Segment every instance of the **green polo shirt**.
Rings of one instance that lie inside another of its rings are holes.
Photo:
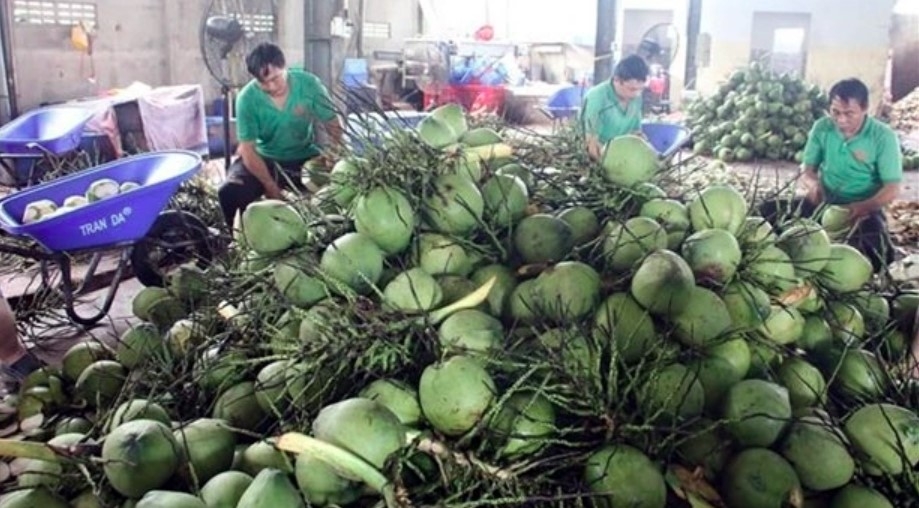
[[[284,108],[278,108],[254,80],[245,85],[237,97],[236,106],[237,135],[240,142],[255,141],[258,154],[282,162],[303,160],[319,155],[319,148],[314,142],[313,121],[326,122],[335,118],[336,113],[327,89],[315,75],[304,71],[288,70],[289,96]]]
[[[897,183],[902,180],[902,158],[899,141],[896,134],[890,127],[871,117],[867,118],[862,128],[853,138],[846,140],[830,118],[824,117],[816,122],[811,131],[804,152],[803,164],[817,168],[825,191],[827,202],[845,204],[865,200],[877,193],[884,184]]]
[[[586,134],[596,136],[601,145],[604,145],[614,138],[639,131],[641,127],[642,115],[642,100],[640,96],[630,101],[627,106],[623,107],[610,80],[592,87],[585,95],[581,113],[581,124]]]

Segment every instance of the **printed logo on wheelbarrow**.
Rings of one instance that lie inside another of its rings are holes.
[[[127,222],[132,213],[132,207],[125,207],[118,213],[111,214],[108,218],[104,217],[83,224],[79,226],[82,236],[91,236],[106,231],[110,228],[117,227]]]

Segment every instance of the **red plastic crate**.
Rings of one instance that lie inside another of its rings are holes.
[[[466,85],[452,85],[432,86],[424,90],[424,106],[426,110],[448,103],[458,103],[468,112],[472,114],[492,113],[499,114],[503,112],[506,99],[506,89],[502,86],[495,86],[468,84]]]

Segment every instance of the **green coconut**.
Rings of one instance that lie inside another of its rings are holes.
[[[730,439],[724,435],[722,428],[707,418],[701,418],[691,425],[691,434],[678,445],[677,451],[686,465],[702,467],[706,478],[712,480],[719,477],[728,460],[732,454]]]
[[[644,309],[627,293],[614,293],[601,303],[594,316],[593,335],[601,343],[608,341],[612,343],[615,350],[623,361],[630,364],[638,362],[652,351],[659,341],[651,315]]]
[[[688,208],[691,223],[694,230],[699,231],[705,229],[723,229],[732,234],[737,234],[746,221],[748,209],[747,201],[742,194],[732,187],[721,185],[713,185],[706,188],[690,201]]]
[[[868,291],[863,291],[856,296],[854,303],[855,307],[863,317],[867,331],[874,333],[882,331],[890,321],[891,317],[891,309],[889,301],[881,294]]]
[[[346,233],[333,241],[323,252],[320,262],[320,268],[323,273],[335,281],[344,285],[349,289],[359,294],[367,294],[379,280],[383,273],[384,255],[383,251],[368,237],[359,233]],[[333,286],[333,290],[342,291],[337,286]]]
[[[206,340],[206,335],[202,321],[190,319],[180,319],[173,324],[166,332],[164,339],[169,349],[174,357],[179,358],[186,356]]]
[[[610,269],[619,272],[624,272],[629,270],[650,252],[667,247],[667,234],[663,227],[654,220],[646,217],[634,217],[629,219],[624,223],[614,223],[610,225],[603,243],[603,253]]]
[[[385,288],[383,294],[384,304],[389,308],[400,311],[407,312],[429,311],[439,306],[443,299],[443,292],[437,280],[421,268],[411,268],[396,276]]]
[[[626,135],[614,138],[606,145],[600,159],[600,164],[603,170],[602,176],[609,182],[624,187],[632,187],[638,184],[650,181],[660,168],[660,161],[657,153],[651,145],[643,138],[635,135]]]
[[[740,263],[742,255],[740,246],[735,237],[727,231],[720,229],[705,229],[694,233],[683,241],[681,251],[682,256],[690,266],[699,284],[722,285],[728,283],[734,276]]]
[[[866,333],[865,319],[857,307],[841,302],[830,302],[827,307],[826,318],[832,329],[834,338],[842,344],[851,345],[856,345],[860,344]]]
[[[854,412],[844,423],[844,431],[856,451],[856,458],[870,475],[901,475],[905,467],[914,468],[919,461],[919,417],[915,412],[903,407],[885,403],[863,406]]]
[[[808,352],[816,352],[826,350],[833,345],[833,332],[826,320],[820,316],[816,315],[809,315],[805,318],[804,329],[796,345]]]
[[[825,378],[818,368],[801,358],[794,357],[786,359],[779,368],[777,374],[777,381],[788,390],[790,403],[793,409],[797,409],[819,405],[825,402],[827,384]]]
[[[181,265],[173,271],[168,274],[166,278],[166,283],[170,293],[182,301],[192,305],[200,305],[206,301],[209,295],[209,290],[208,273],[201,269],[196,262],[189,262]]]
[[[293,473],[293,464],[288,456],[282,451],[276,448],[272,443],[265,440],[259,440],[245,447],[241,452],[238,457],[234,457],[234,462],[237,462],[233,467],[251,476],[256,476],[262,471],[268,469],[279,470],[286,473]]]
[[[637,449],[626,445],[608,445],[593,453],[587,460],[584,473],[584,479],[587,485],[596,496],[596,500],[604,506],[628,506],[634,508],[665,508],[667,500],[667,487],[659,467],[646,455]]]
[[[772,305],[770,315],[759,329],[762,335],[774,342],[780,345],[786,345],[794,343],[804,335],[806,319],[797,308],[777,305]]]
[[[513,271],[507,266],[500,264],[491,264],[479,268],[474,271],[470,277],[477,287],[483,284],[494,278],[495,283],[488,295],[487,300],[488,308],[492,315],[497,317],[502,315],[503,310],[505,309],[510,295],[517,284],[517,280]]]
[[[573,241],[575,245],[582,245],[591,241],[596,238],[601,229],[598,217],[591,209],[581,206],[576,206],[564,209],[557,214],[557,217],[569,225],[573,233]]]
[[[292,483],[289,477],[289,472],[284,472],[274,469],[265,469],[258,473],[240,498],[236,508],[271,508],[276,507],[305,508],[305,504],[298,490]]]
[[[422,205],[422,214],[427,224],[433,229],[438,232],[450,235],[464,236],[469,234],[478,227],[484,212],[484,199],[479,189],[471,179],[463,175],[447,174],[439,177],[434,180],[432,189],[425,195]]]
[[[177,298],[170,296],[156,301],[149,309],[149,316],[145,321],[149,322],[165,333],[174,324],[187,316],[187,313],[184,304]]]
[[[538,301],[535,292],[536,279],[529,279],[521,282],[515,286],[508,298],[507,306],[503,315],[508,319],[525,323],[531,323],[536,321],[539,317]]]
[[[459,104],[453,103],[448,103],[437,107],[430,111],[429,117],[444,123],[456,137],[455,143],[469,131],[464,109]]]
[[[495,400],[496,390],[494,381],[478,360],[464,356],[454,356],[441,363],[430,365],[424,369],[419,384],[419,399],[423,414],[433,427],[446,435],[459,436],[470,430],[478,423]]]
[[[403,425],[410,426],[416,425],[422,420],[421,409],[419,404],[417,391],[406,383],[393,379],[378,379],[369,384],[359,393],[360,397],[376,401],[391,411]]]
[[[744,250],[748,250],[767,245],[772,244],[777,241],[777,237],[774,231],[772,224],[762,217],[756,216],[746,217],[736,237]]]
[[[102,446],[103,469],[110,484],[119,493],[130,498],[140,498],[146,493],[162,486],[174,473],[179,464],[180,448],[169,428],[162,423],[150,420],[134,420],[121,425],[106,436]]]
[[[506,399],[500,410],[490,422],[488,428],[492,438],[497,440],[500,447],[498,452],[500,456],[509,459],[533,454],[537,452],[547,444],[547,440],[553,436],[556,428],[556,417],[554,405],[544,396],[534,391],[521,391],[512,395]]]
[[[501,350],[504,345],[504,328],[502,323],[496,318],[479,310],[470,309],[457,312],[443,321],[438,330],[438,340],[442,350],[447,351],[482,353],[489,353]]]
[[[277,261],[274,266],[273,282],[276,289],[281,292],[290,303],[301,308],[306,308],[328,297],[329,292],[325,284],[318,278],[307,274],[303,268],[313,262],[305,256],[293,256]]]
[[[747,379],[736,384],[729,389],[723,402],[723,417],[728,420],[727,429],[737,442],[745,447],[769,447],[777,440],[786,427],[792,416],[792,410],[788,390],[777,384],[757,379]]]
[[[41,487],[18,490],[4,494],[0,498],[0,503],[5,508],[33,508],[37,507],[46,508],[69,508],[69,504],[46,488]]]
[[[194,478],[198,485],[202,485],[218,474],[231,469],[236,443],[236,436],[223,421],[209,418],[199,418],[174,431],[174,436],[188,469],[182,473],[189,478]]]
[[[831,241],[829,236],[823,228],[818,226],[804,223],[800,223],[789,228],[785,229],[778,239],[778,246],[788,254],[795,266],[796,270],[804,276],[808,276],[818,273],[826,266],[831,254]]]
[[[429,115],[422,119],[417,126],[419,137],[424,143],[433,148],[438,149],[442,149],[455,144],[459,141],[459,137],[450,127],[447,123],[440,119]]]
[[[359,158],[343,158],[334,164],[329,174],[330,184],[320,191],[327,191],[329,198],[338,206],[342,208],[347,208],[352,204],[357,194],[355,188],[357,181],[360,178],[361,166],[364,161]]]
[[[304,219],[292,205],[283,201],[271,199],[251,203],[242,214],[242,232],[247,246],[252,250],[261,254],[272,254],[282,252],[295,246],[302,245],[309,239],[309,227]]]
[[[525,183],[518,177],[511,175],[504,175],[496,174],[485,182],[482,188],[482,194],[484,202],[484,212],[491,222],[500,227],[507,227],[514,224],[525,216],[529,200],[529,194]]]
[[[474,258],[460,244],[444,235],[429,233],[425,233],[418,236],[418,249],[416,265],[432,276],[450,275],[465,276],[470,274],[474,267]]]
[[[347,479],[338,474],[331,466],[324,462],[307,454],[299,454],[296,460],[295,471],[296,481],[306,501],[313,506],[347,506],[361,498],[361,487],[360,483]]]
[[[873,272],[873,268],[868,258],[854,247],[844,244],[831,244],[829,258],[825,266],[817,276],[820,283],[829,290],[841,293],[847,293],[857,291],[870,281]]]
[[[749,346],[744,338],[737,338],[715,344],[705,349],[703,356],[690,362],[687,366],[692,374],[696,376],[703,389],[706,410],[715,413],[720,409],[722,400],[730,387],[744,379],[749,372],[752,360],[752,354]]]
[[[516,250],[525,263],[534,264],[560,261],[567,257],[575,244],[574,232],[567,222],[547,214],[533,214],[522,219],[517,225],[513,234],[513,243]]]
[[[600,298],[600,275],[589,265],[576,261],[560,262],[544,271],[536,278],[533,288],[533,293],[540,310],[544,312],[546,317],[557,322],[568,322],[579,319],[592,314]]]
[[[671,251],[663,249],[651,253],[643,260],[633,276],[630,289],[632,295],[638,303],[653,314],[674,316],[679,314],[689,306],[695,286],[694,276],[690,267],[681,257]]]
[[[839,490],[833,497],[829,508],[894,508],[894,505],[882,494],[876,490],[860,485],[852,483]]]
[[[454,303],[458,301],[477,290],[481,284],[474,283],[470,278],[455,276],[443,276],[435,278],[442,292],[441,306],[446,306]],[[474,308],[487,310],[487,304],[480,304]]]
[[[55,426],[55,436],[67,434],[88,434],[93,428],[93,423],[83,417],[67,417],[60,420]]]
[[[233,507],[235,508],[246,489],[251,485],[253,478],[245,473],[237,471],[225,471],[218,474],[209,480],[203,486],[200,491],[200,496],[207,506],[216,508]]]
[[[495,172],[495,174],[513,176],[515,176],[521,179],[530,191],[536,187],[536,181],[533,172],[528,168],[518,163],[511,163],[500,166]]]
[[[127,368],[132,369],[144,363],[147,359],[164,351],[164,341],[156,327],[149,323],[141,323],[125,331],[121,336],[116,348],[115,359]]]
[[[104,407],[116,399],[124,384],[128,373],[124,366],[117,362],[109,360],[101,360],[92,363],[80,374],[75,386],[76,393],[89,404],[98,407]]]
[[[721,492],[723,499],[729,507],[758,508],[775,508],[783,506],[791,499],[802,496],[800,481],[794,468],[780,455],[770,450],[759,448],[751,448],[738,453],[726,467]]]
[[[731,317],[733,327],[738,330],[748,330],[760,327],[771,314],[772,310],[768,294],[757,286],[740,280],[735,280],[726,286],[721,297]]]
[[[91,341],[84,341],[76,344],[68,349],[63,356],[61,371],[65,378],[74,383],[90,364],[102,360],[110,360],[113,356],[112,351],[101,342]]]
[[[850,212],[848,208],[838,205],[830,205],[820,214],[820,223],[832,239],[840,239],[846,235],[851,228],[850,219],[849,221]]]
[[[71,490],[83,483],[84,479],[82,474],[76,466],[59,460],[50,461],[34,459],[24,459],[21,464],[21,468],[17,476],[17,486],[23,488],[47,487],[52,489],[58,487],[64,489]],[[61,448],[65,450],[83,443],[90,444],[95,444],[93,440],[87,439],[84,434],[76,433],[57,435],[47,441],[47,445]]]
[[[667,234],[668,239],[667,248],[673,250],[677,250],[685,239],[691,226],[687,207],[682,203],[675,200],[663,198],[656,198],[648,201],[643,204],[639,212],[640,216],[651,218],[659,223],[663,227]]]
[[[372,240],[388,255],[394,255],[403,252],[409,245],[418,220],[410,202],[403,193],[389,187],[377,187],[356,199],[353,212],[355,228],[357,232],[366,235]]]
[[[669,421],[692,418],[701,415],[705,404],[704,397],[705,393],[702,385],[696,375],[683,364],[673,364],[652,372],[641,388],[640,398],[641,406],[645,415],[657,421]]]
[[[757,284],[764,289],[771,293],[782,293],[797,285],[798,279],[792,260],[784,251],[775,246],[768,246],[750,257],[746,273],[747,279]]]
[[[283,413],[288,407],[290,403],[287,397],[287,387],[288,371],[291,367],[291,362],[287,360],[276,360],[262,367],[256,376],[255,389],[255,397],[264,414]]]
[[[713,344],[731,330],[732,322],[730,314],[725,304],[717,294],[710,290],[696,286],[691,289],[688,304],[677,314],[672,318],[675,325],[675,338],[686,345],[696,347],[705,347]]]
[[[199,498],[189,493],[172,491],[156,490],[146,493],[137,503],[134,508],[207,508],[206,504]]]
[[[836,362],[831,362],[838,365],[835,377],[833,381],[833,387],[837,389],[843,394],[853,399],[863,401],[870,401],[877,400],[885,391],[888,386],[889,375],[873,353],[859,349],[850,349],[841,353],[841,358]]]
[[[233,427],[249,430],[255,430],[261,422],[265,415],[259,403],[255,393],[255,383],[247,381],[231,386],[219,396],[215,402],[212,414],[214,418],[225,420]]]
[[[470,147],[484,146],[503,142],[503,139],[500,134],[491,128],[485,127],[480,127],[467,130],[460,138],[460,142]]]
[[[784,457],[794,468],[803,486],[809,490],[818,492],[836,489],[845,485],[851,480],[855,473],[856,464],[848,450],[848,444],[841,438],[841,430],[831,426],[817,418],[805,417],[793,423],[783,441],[780,451]]]
[[[125,402],[119,405],[108,424],[109,429],[115,428],[126,422],[134,420],[143,419],[158,421],[168,426],[172,424],[168,413],[162,406],[155,402],[144,399],[134,399]]]
[[[397,415],[380,402],[364,398],[351,398],[324,407],[318,414],[312,424],[313,435],[318,439],[345,449],[362,458],[379,469],[383,469],[388,457],[400,450],[406,443],[405,431]]]

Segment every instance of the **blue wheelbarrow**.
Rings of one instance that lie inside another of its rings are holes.
[[[686,128],[677,124],[648,122],[642,124],[641,130],[647,140],[657,152],[661,159],[668,159],[688,144],[691,139],[691,132]]]
[[[58,265],[61,275],[61,285],[67,316],[78,325],[92,326],[108,314],[126,266],[130,263],[135,275],[144,286],[163,286],[165,269],[194,259],[207,264],[213,257],[208,228],[197,216],[184,211],[164,210],[181,184],[200,170],[203,158],[194,152],[176,150],[155,152],[125,158],[34,186],[0,199],[0,227],[9,234],[30,239],[38,246],[28,248],[0,244],[0,251],[39,261],[43,285],[52,286],[51,267]],[[88,280],[92,278],[104,252],[120,248],[119,264],[104,303],[97,314],[87,317],[76,314],[74,296],[82,293]],[[102,180],[112,180],[119,187],[114,195],[75,205],[61,206],[75,197],[86,196],[91,185]],[[87,252],[93,254],[80,287],[74,287],[71,275],[70,255]],[[27,211],[42,202],[54,204],[58,207],[49,213],[26,219]]]
[[[49,169],[53,169],[56,162],[65,157],[79,152],[84,146],[84,128],[95,113],[90,109],[83,107],[60,105],[36,109],[23,114],[0,128],[0,164],[16,188],[22,188],[37,183]]]

